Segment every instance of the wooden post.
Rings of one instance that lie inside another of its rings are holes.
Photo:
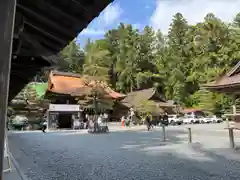
[[[166,134],[165,125],[163,123],[162,127],[163,139],[164,143],[166,140]]]
[[[234,95],[232,95],[232,99],[233,103],[232,108],[233,116],[232,121],[235,121],[236,113],[236,96]]]
[[[9,89],[10,69],[11,65],[12,49],[12,44],[14,25],[15,14],[16,4],[16,0],[1,0],[0,3],[0,92],[1,96],[0,101],[0,172],[0,180],[4,179],[3,178],[3,171],[4,149],[4,144],[6,125],[7,114],[8,96]]]
[[[47,118],[47,128],[48,130],[51,129],[52,119],[51,121],[50,112],[48,109],[46,113],[47,113],[46,117],[47,115],[46,120]]]
[[[230,144],[230,148],[233,149],[235,148],[234,135],[233,128],[229,128],[229,136]]]
[[[192,143],[192,133],[191,128],[188,128],[188,143]]]
[[[236,115],[236,107],[235,103],[232,107],[233,110],[233,114]]]
[[[232,96],[233,105],[232,106],[233,114],[236,114],[236,104],[235,106],[236,100],[236,95],[234,93]]]

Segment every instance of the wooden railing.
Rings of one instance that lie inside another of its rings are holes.
[[[236,114],[240,115],[240,102],[236,102],[235,107],[235,111],[233,107],[234,106],[230,106],[224,110],[224,114],[230,114],[230,115],[232,114]]]
[[[226,114],[234,114],[233,108],[227,108],[229,109],[225,109],[223,113]],[[236,108],[236,109],[235,113],[238,114],[240,114],[240,108]]]

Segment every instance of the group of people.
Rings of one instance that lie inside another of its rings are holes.
[[[87,129],[97,125],[98,127],[103,125],[107,122],[109,117],[107,112],[102,113],[84,112],[79,113],[81,114],[76,115],[72,115],[72,125],[73,129]],[[41,123],[41,129],[43,133],[45,133],[47,128],[47,119],[45,115],[43,118],[43,120]]]
[[[89,123],[89,129],[88,127],[89,132],[93,133],[98,132],[107,132],[108,130],[107,121],[108,123],[109,118],[108,114],[105,112],[106,113],[102,113],[94,114],[96,115],[89,117],[88,115]]]
[[[129,110],[127,118],[126,116],[122,116],[121,120],[122,126],[130,126],[131,123],[133,123],[133,121],[135,114],[133,108],[130,108],[130,112]]]
[[[105,113],[101,113],[98,117],[97,120],[98,125],[102,125],[103,122],[107,122],[108,120],[108,115],[105,111]]]
[[[168,114],[166,113],[164,114],[157,119],[152,119],[152,118],[151,114],[145,114],[144,119],[143,117],[143,121],[146,125],[148,130],[149,130],[155,126],[159,125],[160,124],[165,125],[167,126],[169,124],[168,119]],[[133,108],[131,108],[129,112],[127,118],[126,116],[122,116],[121,121],[121,126],[123,127],[130,126],[131,123],[134,123],[134,118],[135,114]]]
[[[108,120],[108,115],[105,111],[105,113],[95,113],[97,114],[89,113],[83,113],[79,116],[81,117],[74,118],[74,127],[82,129],[88,129],[89,127],[90,126],[94,124],[98,124],[99,126],[101,125]]]
[[[155,122],[153,122],[152,118],[151,120],[151,115],[147,114],[149,115],[146,115],[145,120],[147,126],[148,132],[155,124],[155,126],[159,124],[161,124],[167,126],[169,124],[168,119],[168,115],[167,113],[163,114],[165,115],[159,116],[159,120],[155,120]]]
[[[88,129],[89,128],[94,127],[94,129],[101,126],[108,121],[108,115],[105,111],[105,113],[91,114],[86,113],[86,114],[79,116],[73,117],[73,128],[77,127],[81,129],[83,129],[84,128],[84,124],[86,124],[85,128]],[[159,116],[159,120],[152,120],[151,115],[149,114],[146,115],[144,120],[148,131],[155,125],[155,126],[159,124],[168,125],[168,115],[166,112],[163,116]],[[134,110],[131,108],[128,114],[128,116],[126,119],[124,115],[121,120],[122,124],[122,126],[130,126],[130,123],[133,122],[133,119],[135,115]],[[42,130],[45,134],[45,130],[47,129],[47,121],[45,118],[42,123]],[[81,125],[83,125],[83,128],[81,128]]]

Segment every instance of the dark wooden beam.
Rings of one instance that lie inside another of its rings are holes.
[[[47,17],[43,14],[40,14],[24,6],[18,4],[17,7],[18,7],[18,11],[22,13],[27,19],[27,21],[31,21],[31,19],[33,19],[39,23],[37,24],[46,24],[43,27],[47,29],[47,28],[52,29],[57,33],[58,32],[60,32],[64,38],[70,38],[71,40],[70,34],[76,34],[75,30],[74,30],[67,28],[66,27],[61,25],[61,21],[56,22],[52,21],[51,20],[51,19]]]
[[[58,37],[48,32],[47,32],[39,27],[35,26],[37,25],[32,24],[29,22],[25,22],[26,25],[29,26],[40,33],[41,33],[45,36],[46,36],[50,39],[54,40],[55,41],[62,46],[65,45],[66,41],[66,40],[61,39],[63,38],[58,38]]]
[[[46,49],[39,44],[39,42],[35,42],[35,39],[34,38],[30,38],[32,37],[27,33],[22,33],[21,38],[25,41],[26,41],[30,44],[31,44],[33,49],[35,49],[35,50],[38,54],[38,55],[42,54],[49,51],[46,50],[48,49]]]
[[[52,44],[49,43],[51,42],[47,42],[47,47],[49,48],[44,47],[41,43],[40,45],[40,39],[35,36],[31,35],[28,33],[22,33],[22,35],[21,36],[24,41],[26,41],[32,45],[32,46],[35,50],[37,54],[35,55],[42,56],[49,56],[53,54],[48,50],[51,49],[53,51],[58,51],[58,49]],[[35,40],[38,39],[38,41]]]
[[[45,1],[41,1],[43,0],[39,1],[39,5],[38,8],[43,10],[48,9],[54,14],[59,14],[57,15],[62,16],[67,19],[71,22],[76,23],[74,24],[82,25],[83,21],[81,20],[85,19],[83,17],[80,19],[78,19],[70,14],[69,14],[65,12],[64,12],[60,9],[55,6],[54,8],[54,6],[50,4]],[[86,10],[86,8],[82,6],[81,8],[85,10]],[[24,0],[25,2],[27,1],[25,0]],[[79,10],[81,10],[80,8]]]
[[[9,87],[10,69],[11,65],[12,43],[14,27],[15,12],[16,6],[16,0],[1,0],[0,3],[0,57],[0,92],[1,96],[0,101],[0,180],[4,179],[3,178],[3,165],[4,155],[5,135],[6,123],[7,115],[8,95]]]

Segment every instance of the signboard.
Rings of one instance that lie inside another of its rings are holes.
[[[49,104],[49,111],[62,112],[70,112],[79,111],[80,109],[80,105],[64,104]]]

